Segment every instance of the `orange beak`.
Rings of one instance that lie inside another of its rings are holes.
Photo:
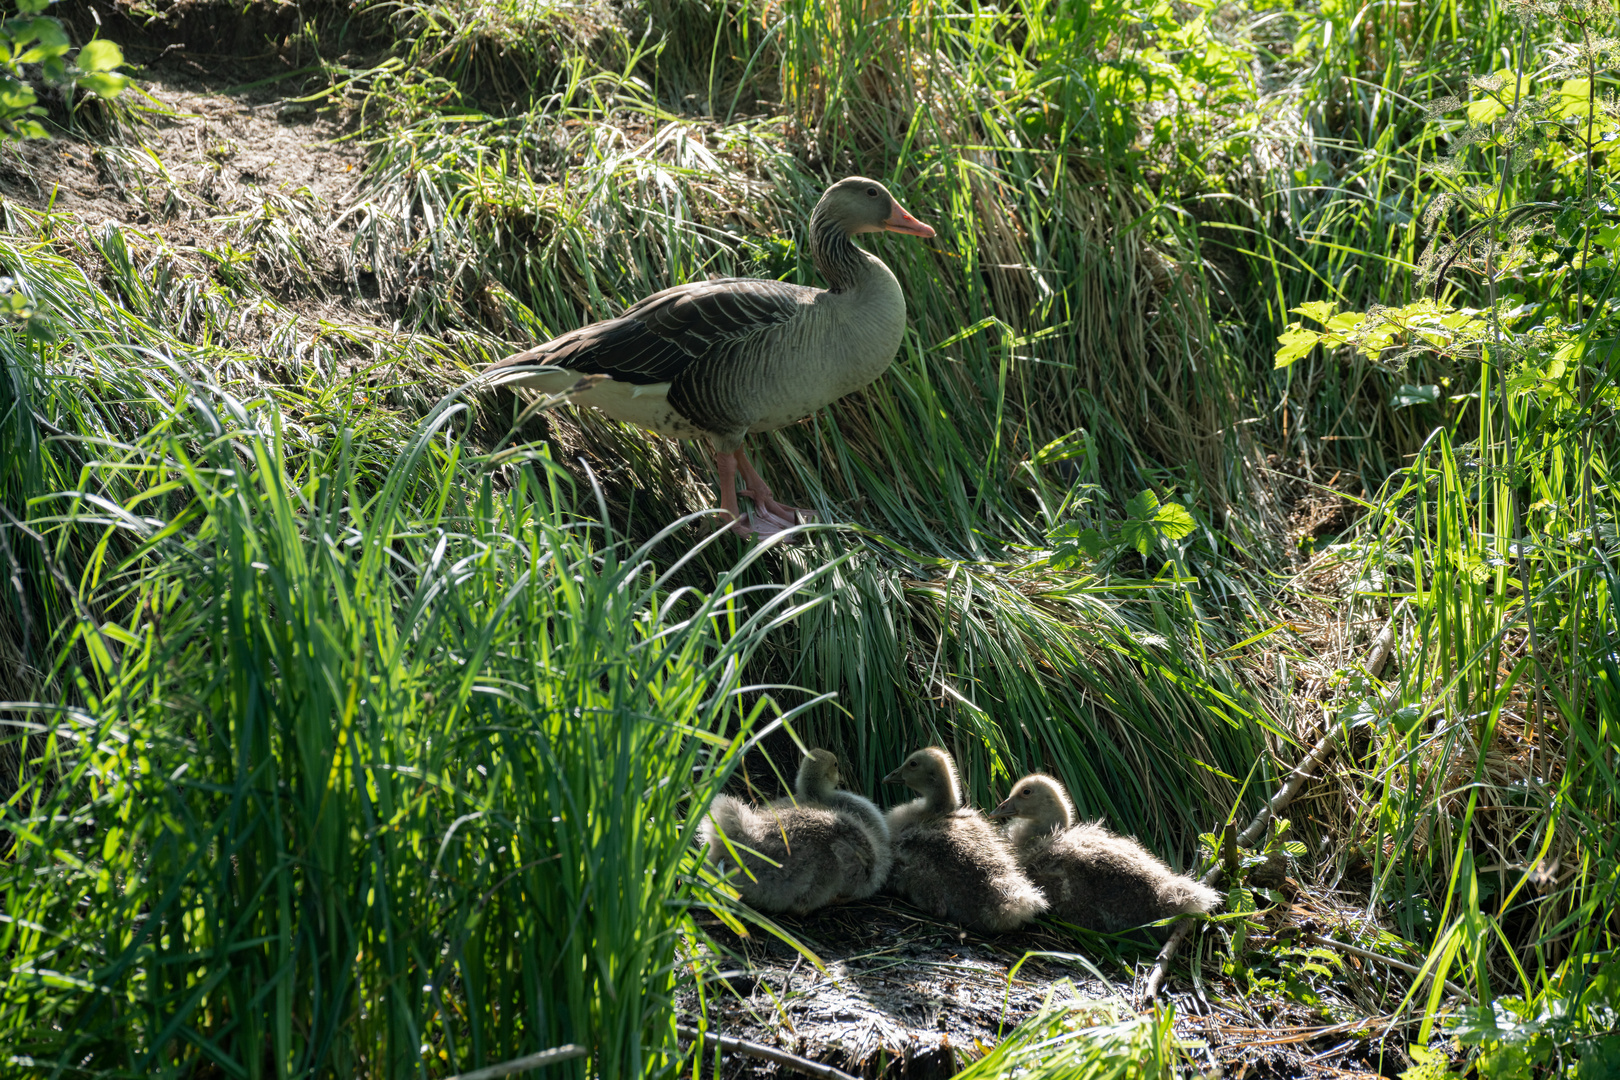
[[[935,236],[935,229],[919,221],[913,217],[894,200],[891,214],[883,223],[884,230],[917,236],[923,238],[931,238]]]

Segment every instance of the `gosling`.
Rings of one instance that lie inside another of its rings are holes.
[[[742,863],[732,882],[745,902],[762,911],[802,915],[839,900],[864,898],[875,893],[888,873],[891,857],[887,824],[872,803],[851,792],[836,790],[840,778],[837,756],[817,748],[802,760],[795,782],[797,800],[783,799],[757,809],[731,796],[717,796],[699,830],[710,862],[723,871]]]
[[[1045,893],[1052,916],[1086,929],[1117,933],[1176,915],[1209,912],[1217,906],[1220,897],[1211,887],[1176,873],[1134,839],[1117,835],[1098,822],[1077,824],[1073,806],[1063,786],[1051,776],[1032,774],[1016,782],[1010,796],[990,813],[992,818],[1012,818],[1006,832],[1027,875]]]
[[[1006,932],[1024,925],[1047,908],[1047,901],[1020,868],[1016,856],[1004,837],[977,810],[963,805],[959,778],[951,756],[938,747],[918,750],[884,780],[906,784],[921,797],[892,809],[886,814],[894,851],[889,888],[925,912],[981,931]]]
[[[868,884],[858,895],[851,894],[852,899],[864,898],[875,893],[887,879],[892,862],[891,836],[886,818],[873,802],[853,792],[839,788],[841,777],[839,758],[828,750],[818,748],[810,751],[796,776],[795,793],[800,802],[824,807],[832,810],[864,832],[874,853]]]

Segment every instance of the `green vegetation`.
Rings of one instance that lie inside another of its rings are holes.
[[[440,1077],[571,1042],[589,1049],[545,1076],[673,1075],[692,1054],[676,1039],[673,996],[713,974],[693,906],[742,919],[694,858],[691,818],[778,725],[843,754],[863,791],[918,744],[950,745],[979,805],[1031,767],[1061,776],[1083,809],[1193,868],[1199,836],[1257,810],[1316,737],[1336,739],[1329,772],[1288,815],[1302,892],[1341,897],[1316,935],[1408,961],[1421,976],[1372,974],[1303,939],[1277,882],[1236,883],[1229,918],[1201,935],[1204,992],[1286,1000],[1328,1023],[1395,1013],[1385,1064],[1490,1076],[1597,1075],[1614,1060],[1620,842],[1620,534],[1614,490],[1620,224],[1614,214],[1615,14],[1606,4],[1072,3],[661,0],[631,9],[522,2],[149,3],[106,33],[156,74],[164,37],[238,18],[286,61],[265,78],[292,108],[342,119],[365,149],[360,196],[340,214],[307,189],[194,199],[144,145],[156,128],[128,104],[87,131],[74,92],[44,115],[20,81],[0,105],[86,141],[152,220],[78,214],[46,199],[5,199],[0,267],[15,285],[0,348],[0,830],[0,1040],[8,1070],[29,1076]],[[798,231],[824,184],[848,172],[884,177],[938,240],[876,244],[907,292],[911,329],[890,374],[818,416],[753,444],[762,472],[823,521],[796,544],[747,545],[710,529],[707,454],[564,408],[541,413],[471,383],[481,365],[677,281],[734,273],[814,280]],[[1166,1016],[1054,1001],[964,1075],[1158,1075],[1187,1065]],[[14,80],[53,73],[107,97],[121,53],[92,41],[69,70],[33,5],[8,24]],[[1366,655],[1387,625],[1394,661],[1372,672]]]
[[[0,141],[18,138],[45,138],[48,132],[36,117],[46,115],[30,78],[36,69],[50,85],[82,89],[106,100],[117,96],[128,84],[128,77],[115,70],[124,62],[118,45],[102,39],[90,40],[76,50],[60,20],[43,14],[53,0],[16,0],[17,16],[0,22]]]

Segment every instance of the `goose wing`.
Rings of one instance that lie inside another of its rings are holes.
[[[588,325],[496,363],[491,369],[495,374],[539,366],[562,368],[581,374],[599,374],[636,385],[664,383],[696,375],[707,358],[728,355],[744,340],[796,317],[820,290],[772,280],[730,278],[672,287],[637,302],[616,318]]]

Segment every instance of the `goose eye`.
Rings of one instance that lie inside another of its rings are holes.
[[[868,188],[866,194],[870,197],[874,198],[878,197],[878,192],[876,188]]]

